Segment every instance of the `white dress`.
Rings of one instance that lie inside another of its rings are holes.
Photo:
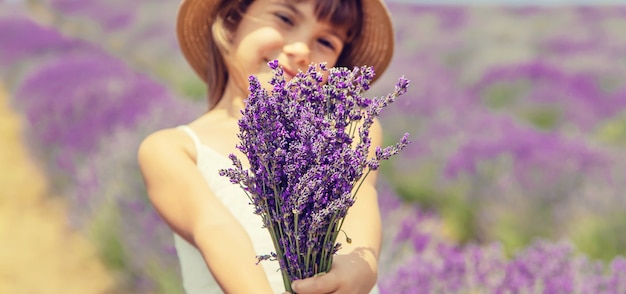
[[[196,164],[211,189],[219,199],[224,204],[243,226],[252,241],[254,249],[257,255],[264,255],[275,251],[269,232],[262,225],[261,219],[258,215],[254,214],[248,198],[238,185],[231,183],[228,178],[217,174],[220,169],[234,167],[230,159],[201,143],[194,131],[187,126],[178,126],[190,136],[195,145],[197,157]],[[174,234],[174,241],[181,268],[184,289],[187,294],[219,294],[223,293],[221,289],[209,271],[201,254],[198,249],[176,234]],[[284,293],[284,286],[277,261],[262,261],[259,266],[263,267],[274,293]],[[377,286],[369,294],[378,293]]]

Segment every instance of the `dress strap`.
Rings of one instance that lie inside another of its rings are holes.
[[[195,132],[188,126],[186,125],[181,125],[177,127],[177,128],[182,130],[190,136],[193,141],[197,150],[199,150],[201,145],[200,139],[199,138]]]

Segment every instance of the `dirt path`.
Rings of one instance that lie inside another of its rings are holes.
[[[30,159],[24,146],[21,134],[23,127],[19,118],[11,108],[9,98],[0,83],[0,293],[20,294],[73,293],[87,294],[96,293],[111,293],[114,284],[113,279],[98,260],[94,250],[87,240],[79,234],[68,229],[66,218],[66,208],[60,197],[51,197],[47,196],[46,179]]]

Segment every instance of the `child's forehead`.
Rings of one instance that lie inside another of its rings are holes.
[[[361,25],[361,12],[359,2],[359,0],[344,0],[340,1],[330,0],[275,0],[275,1],[284,3],[295,4],[311,3],[314,7],[314,13],[316,18],[321,21],[327,22],[333,26],[353,31]]]

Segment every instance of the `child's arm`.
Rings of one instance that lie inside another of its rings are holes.
[[[194,163],[195,149],[191,140],[183,133],[175,129],[167,129],[148,136],[141,144],[138,151],[138,160],[150,200],[158,212],[173,231],[200,250],[209,269],[224,292],[229,293],[272,293],[271,288],[264,272],[263,267],[256,265],[256,257],[249,237],[241,225],[212,192]]]
[[[378,261],[381,243],[381,221],[375,185],[377,176],[377,171],[371,171],[358,192],[355,204],[349,210],[342,228],[351,239],[352,243],[348,244],[341,236],[336,240],[342,244],[342,249],[334,257],[332,269],[326,275],[305,279],[294,283],[294,291],[301,294],[338,293],[352,293],[359,294],[368,293],[376,283],[378,271]],[[375,147],[382,145],[382,129],[376,119],[370,130],[370,135],[372,139],[369,158],[374,157]]]

